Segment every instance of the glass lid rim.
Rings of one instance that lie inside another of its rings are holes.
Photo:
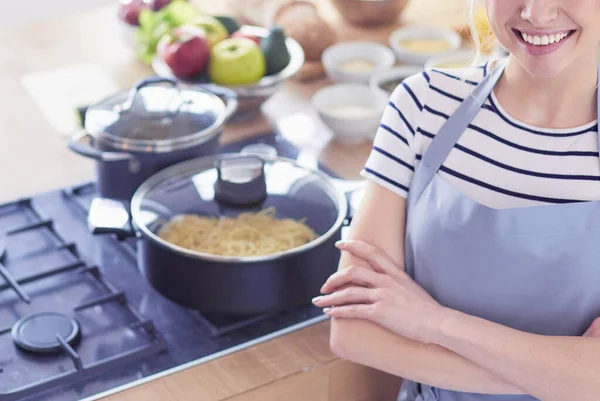
[[[326,183],[330,192],[331,200],[337,204],[338,214],[336,220],[327,231],[305,244],[287,250],[265,255],[253,256],[225,256],[196,251],[181,247],[164,240],[148,228],[146,224],[141,223],[142,202],[150,191],[165,180],[174,176],[173,172],[181,174],[191,171],[193,166],[201,161],[208,163],[227,153],[221,153],[197,158],[181,162],[166,168],[151,176],[140,185],[132,197],[130,207],[131,219],[137,229],[157,244],[179,253],[201,260],[207,260],[217,262],[266,262],[301,253],[324,243],[340,229],[347,218],[348,204],[345,193],[336,187],[332,178],[322,171],[301,165],[294,160],[289,158],[278,156],[264,161],[266,165],[278,161],[288,163],[305,170],[315,175]],[[228,154],[239,154],[239,152],[231,152]]]
[[[92,137],[108,141],[118,145],[127,144],[132,148],[141,147],[166,147],[174,145],[184,145],[204,137],[210,137],[212,133],[224,125],[227,118],[227,108],[225,102],[215,94],[208,91],[185,89],[193,93],[200,93],[217,101],[218,107],[216,108],[217,117],[212,124],[200,130],[187,135],[173,138],[155,140],[149,139],[134,139],[116,135],[106,131],[106,124],[101,124],[103,129],[97,130],[90,130],[88,125],[89,121],[86,115],[85,129]],[[90,107],[90,111],[96,110],[104,103],[117,98],[122,94],[129,93],[129,89],[125,89],[98,102]]]

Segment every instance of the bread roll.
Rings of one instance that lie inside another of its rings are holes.
[[[229,0],[229,8],[236,13],[235,17],[244,23],[268,27],[275,25],[281,26],[287,36],[296,40],[302,47],[305,53],[306,60],[311,61],[320,60],[323,50],[337,41],[337,35],[328,23],[320,16],[316,6],[312,1],[306,0]]]
[[[306,60],[311,61],[315,61],[319,60],[323,51],[337,41],[337,35],[330,25],[321,18],[315,5],[309,2],[295,0],[279,8],[275,14],[273,23],[282,27],[288,36],[296,40],[302,47],[305,53]]]

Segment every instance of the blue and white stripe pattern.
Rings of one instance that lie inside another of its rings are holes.
[[[600,160],[598,156],[597,121],[570,129],[542,129],[519,122],[506,113],[492,93],[445,161],[439,172],[440,177],[479,203],[497,209],[594,200],[600,199]],[[406,197],[414,170],[434,136],[463,99],[471,93],[479,81],[488,73],[487,64],[467,71],[455,70],[430,70],[406,79],[391,95],[374,142],[373,148],[362,174],[401,196]]]

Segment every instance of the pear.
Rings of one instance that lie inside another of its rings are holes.
[[[260,46],[265,57],[267,66],[266,75],[271,75],[279,73],[282,70],[289,64],[291,57],[286,44],[286,36],[282,28],[278,26],[275,26],[269,30],[269,34],[265,37],[261,39]]]

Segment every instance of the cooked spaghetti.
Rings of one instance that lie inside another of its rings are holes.
[[[244,256],[257,256],[271,254],[295,248],[307,243],[319,236],[302,220],[287,218],[279,219],[275,217],[276,209],[271,207],[255,213],[249,212],[242,213],[235,217],[207,217],[189,214],[176,215],[165,224],[158,234],[160,238],[177,246],[191,250],[215,255],[239,257]]]

